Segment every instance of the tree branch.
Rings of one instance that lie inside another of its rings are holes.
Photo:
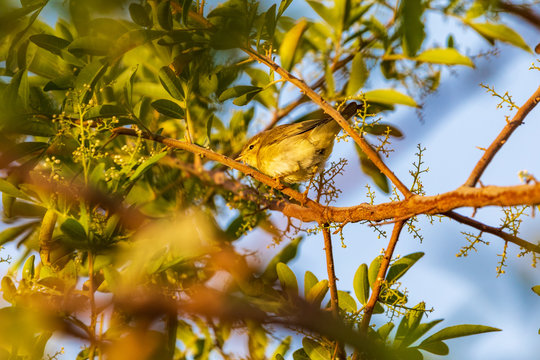
[[[326,259],[327,269],[331,299],[331,304],[330,308],[335,319],[339,321],[339,304],[337,288],[337,281],[335,273],[333,254],[331,235],[329,229],[328,224],[319,224],[324,227],[322,231],[323,233],[324,240]],[[339,342],[336,342],[336,351],[338,359],[345,359],[344,350]]]
[[[482,157],[478,162],[465,183],[464,186],[474,187],[477,183],[481,176],[500,148],[505,144],[507,140],[518,126],[522,124],[524,119],[528,114],[540,101],[540,86],[535,92],[519,109],[512,120],[508,122],[501,132],[484,153]]]
[[[279,190],[300,204],[297,204],[282,200],[270,201],[265,204],[268,209],[282,212],[286,216],[296,218],[305,222],[315,221],[321,223],[344,223],[364,221],[382,221],[392,219],[404,219],[421,214],[430,215],[443,214],[458,219],[458,215],[446,214],[452,210],[463,207],[507,206],[540,204],[540,183],[532,184],[501,187],[497,186],[489,186],[481,188],[463,187],[441,194],[433,196],[423,196],[415,195],[398,202],[390,202],[374,205],[365,203],[350,207],[340,207],[324,206],[310,199],[304,200],[303,195],[290,188],[286,187],[269,177],[252,168],[237,162],[227,157],[196,145],[165,137],[142,132],[140,136],[144,138],[159,142],[171,147],[188,151],[198,154],[231,167],[251,176],[265,184]],[[500,231],[491,231],[487,225],[482,225],[491,233],[535,253],[540,253],[540,246],[528,242]],[[112,133],[119,135],[139,136],[138,130],[123,128],[115,128]],[[232,184],[223,180],[216,180],[228,185],[229,191],[237,188]],[[481,225],[470,218],[469,225],[476,227]]]
[[[401,231],[405,223],[405,219],[396,223],[394,226],[391,237],[381,263],[371,295],[367,303],[364,308],[364,314],[360,326],[360,330],[364,333],[366,333],[370,323],[374,308],[378,300],[386,274],[396,246]]]

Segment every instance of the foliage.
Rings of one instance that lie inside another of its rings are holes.
[[[0,234],[0,245],[16,245],[22,252],[2,279],[2,297],[8,304],[0,309],[0,358],[25,359],[45,358],[45,347],[53,335],[60,333],[84,340],[86,345],[77,358],[143,359],[174,358],[237,358],[228,344],[245,335],[250,358],[283,358],[288,352],[295,359],[330,359],[339,345],[350,355],[371,358],[421,359],[424,351],[444,356],[450,351],[443,340],[497,330],[483,325],[455,325],[427,335],[441,320],[422,322],[427,310],[423,302],[411,307],[399,281],[424,254],[416,253],[393,259],[376,298],[374,312],[388,315],[388,323],[363,332],[359,325],[374,289],[383,256],[358,267],[352,286],[355,296],[337,289],[339,304],[338,316],[331,316],[324,301],[333,282],[306,272],[302,289],[288,263],[295,257],[303,238],[296,237],[263,269],[255,268],[237,244],[244,234],[258,227],[280,240],[287,238],[263,204],[286,199],[281,193],[241,178],[239,174],[189,151],[180,151],[162,139],[169,138],[232,157],[239,153],[258,117],[273,116],[271,127],[308,99],[298,92],[296,100],[284,99],[291,82],[253,60],[250,51],[275,58],[284,70],[297,70],[326,100],[338,104],[355,99],[365,104],[353,126],[382,157],[389,155],[392,140],[405,132],[380,120],[397,106],[419,107],[416,97],[436,90],[445,66],[474,66],[472,57],[464,55],[448,33],[447,48],[427,42],[425,19],[432,13],[458,21],[493,44],[500,41],[530,51],[523,38],[501,21],[494,1],[307,1],[300,4],[313,10],[313,19],[288,17],[292,0],[283,0],[266,8],[258,1],[230,0],[218,4],[192,0],[90,1],[75,0],[61,1],[34,0],[0,4],[0,184],[4,220],[8,225]],[[330,166],[314,189],[328,204],[342,194],[333,181],[343,170],[344,161]],[[358,147],[358,159],[362,169],[383,192],[392,192],[388,179],[367,154]],[[413,170],[412,192],[423,194],[421,181],[423,148],[419,145],[418,163]],[[517,231],[516,218],[526,209],[508,210],[503,227]],[[290,331],[305,334],[300,348],[292,349]],[[303,119],[322,115],[321,111],[307,105]],[[371,88],[371,81],[383,77],[385,88]],[[135,137],[125,136],[118,128],[133,129]],[[511,103],[507,93],[501,101]]]

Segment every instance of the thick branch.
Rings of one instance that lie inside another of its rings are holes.
[[[513,4],[509,2],[501,1],[498,5],[500,9],[511,14],[513,14],[525,20],[535,27],[540,30],[540,15],[533,11],[532,5],[529,6],[525,5],[521,5]]]
[[[350,207],[326,207],[308,199],[304,203],[307,207],[281,200],[277,201],[270,201],[265,204],[268,209],[282,212],[286,216],[296,218],[305,222],[315,221],[321,223],[343,223],[365,221],[382,221],[392,219],[403,219],[422,214],[429,215],[442,214],[452,217],[457,220],[457,215],[450,216],[448,212],[457,208],[466,207],[480,208],[486,206],[508,206],[540,204],[540,184],[520,185],[504,187],[492,186],[481,188],[462,187],[449,192],[433,196],[423,196],[415,195],[402,201],[384,203],[376,205],[362,204]],[[284,187],[275,180],[251,168],[222,155],[196,145],[161,136],[153,136],[143,132],[141,136],[164,144],[171,147],[188,151],[198,154],[236,169],[266,184],[279,190],[301,204],[304,200],[303,195],[289,188]],[[540,253],[540,246],[532,244],[518,238],[502,232],[490,231],[487,225],[485,231],[501,237],[505,240],[516,244],[530,251]],[[136,130],[124,128],[116,128],[113,133],[134,136],[139,136]],[[477,228],[482,225],[476,223],[471,219],[469,225]],[[234,191],[234,186],[228,182],[222,182],[229,185],[229,190]]]
[[[506,125],[497,137],[485,152],[482,157],[478,162],[465,183],[464,186],[474,187],[477,183],[483,173],[498,151],[506,142],[517,127],[523,123],[523,121],[528,114],[540,101],[540,86],[535,92],[519,109],[512,120],[506,124]]]

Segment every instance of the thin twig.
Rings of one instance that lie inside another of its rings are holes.
[[[534,93],[519,109],[512,120],[506,124],[506,125],[497,137],[485,152],[474,168],[464,185],[465,186],[474,187],[477,183],[483,173],[498,151],[506,142],[517,127],[522,124],[525,118],[528,114],[540,101],[540,86]]]
[[[364,314],[360,326],[360,331],[366,332],[370,323],[374,308],[378,300],[386,274],[402,229],[406,221],[399,221],[394,226],[393,231],[379,269],[370,297],[364,308]]]

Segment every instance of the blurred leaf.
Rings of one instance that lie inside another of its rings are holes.
[[[306,20],[301,20],[286,33],[279,49],[279,54],[281,61],[281,65],[285,70],[290,71],[294,64],[295,56],[301,40],[302,35],[307,28],[308,24]]]
[[[33,279],[35,274],[35,268],[34,264],[35,260],[35,255],[31,255],[25,262],[23,266],[22,274],[22,278],[27,281],[29,281]]]
[[[280,343],[276,348],[272,355],[270,359],[280,360],[284,360],[284,358],[283,358],[289,350],[291,345],[292,340],[292,336],[286,336]]]
[[[441,330],[427,338],[421,343],[421,346],[427,344],[444,340],[460,337],[468,336],[482,333],[500,331],[502,330],[497,328],[481,325],[476,325],[464,324],[462,325],[451,326]]]
[[[96,59],[83,68],[79,73],[76,78],[75,83],[75,90],[80,94],[79,97],[81,103],[85,104],[89,101],[92,96],[93,90],[96,84],[103,75],[107,69],[107,65],[103,63],[98,59]]]
[[[102,105],[94,106],[87,111],[84,115],[84,119],[86,120],[98,118],[109,118],[113,116],[117,116],[126,115],[126,111],[119,106],[107,104]]]
[[[353,288],[356,296],[359,301],[362,305],[366,305],[369,297],[370,288],[368,276],[368,268],[366,264],[361,264],[355,273],[353,280]]]
[[[418,252],[409,254],[395,261],[390,267],[387,273],[386,279],[389,283],[393,283],[403,276],[415,263],[424,256],[424,252]]]
[[[72,218],[69,218],[64,221],[60,227],[63,233],[65,234],[73,240],[77,242],[82,242],[87,240],[87,235],[85,230],[83,226],[76,220]]]
[[[173,20],[170,5],[170,0],[160,1],[157,7],[157,17],[159,25],[165,30],[172,30]]]
[[[378,328],[377,332],[383,341],[385,341],[387,338],[389,334],[395,326],[394,323],[390,322],[387,323],[383,325]]]
[[[292,354],[293,358],[293,360],[311,360],[303,348],[299,348],[301,349],[298,349]]]
[[[275,256],[271,259],[262,275],[261,275],[264,279],[270,283],[273,283],[277,278],[277,271],[276,267],[278,263],[287,263],[296,257],[298,247],[303,237],[297,237],[288,244]]]
[[[77,56],[87,55],[96,56],[102,56],[107,55],[110,50],[113,46],[113,44],[111,40],[101,37],[87,36],[74,39],[68,47],[67,46],[68,51]]]
[[[352,296],[347,292],[339,290],[338,291],[338,297],[339,307],[343,310],[350,313],[353,313],[357,311],[357,306],[356,302]]]
[[[418,347],[418,348],[434,354],[443,356],[449,354],[449,349],[447,345],[444,342],[440,341],[436,341],[432,342],[426,343],[421,343]]]
[[[384,104],[400,104],[414,107],[418,106],[414,99],[409,96],[399,92],[393,89],[378,89],[369,91],[364,94],[365,98],[368,102],[372,102]]]
[[[531,288],[533,292],[534,292],[538,295],[540,296],[540,285],[536,285]]]
[[[266,11],[265,16],[265,25],[270,39],[272,39],[274,35],[276,24],[276,4],[274,4]]]
[[[329,25],[333,27],[337,27],[338,20],[335,13],[332,9],[327,8],[322,2],[318,1],[308,0],[307,2],[310,7]]]
[[[17,198],[21,198],[27,200],[31,199],[25,194],[21,191],[14,185],[10,182],[4,179],[0,178],[0,192],[11,195],[12,196]]]
[[[358,52],[353,58],[351,68],[350,76],[349,81],[347,85],[346,91],[346,95],[354,95],[364,84],[369,75],[369,71],[368,71],[364,61],[362,53]]]
[[[262,88],[257,86],[256,86],[239,85],[228,89],[223,92],[219,97],[219,101],[225,101],[232,98],[237,98],[247,94],[255,93],[254,97],[258,92],[262,90]]]
[[[152,26],[152,20],[150,15],[148,12],[146,7],[136,3],[131,3],[129,6],[129,10],[130,16],[134,22],[138,25],[145,27],[149,27]]]
[[[166,32],[158,30],[138,29],[134,29],[126,32],[121,35],[110,48],[107,54],[112,62],[129,51],[152,41],[164,35]]]
[[[470,58],[466,56],[462,55],[456,50],[452,48],[442,49],[443,48],[429,49],[419,54],[416,58],[417,61],[425,62],[448,65],[463,65],[471,67],[474,67],[474,64]]]
[[[296,277],[293,271],[284,263],[281,262],[277,264],[276,269],[279,280],[284,290],[291,294],[296,295],[298,294],[298,285]]]
[[[302,338],[302,344],[305,351],[311,360],[331,360],[332,358],[330,351],[323,346],[319,343],[306,337]]]
[[[182,22],[185,26],[186,25],[188,24],[189,12],[192,4],[192,0],[183,0],[182,7]]]
[[[277,18],[279,18],[289,6],[292,2],[292,0],[281,0],[278,11],[276,19]]]
[[[129,180],[134,181],[138,178],[153,165],[167,155],[167,152],[160,152],[145,160],[142,164],[138,166],[134,173],[130,176]]]
[[[318,283],[317,277],[309,270],[305,272],[304,281],[304,296],[306,299],[308,295],[310,290]]]
[[[310,303],[315,305],[320,306],[321,303],[329,289],[328,286],[328,280],[324,279],[317,283],[311,288],[306,296],[306,301]]]
[[[38,46],[44,49],[49,51],[54,54],[59,55],[61,54],[61,50],[65,48],[70,45],[70,41],[51,35],[47,34],[37,34],[36,35],[32,35],[29,39]]]
[[[13,303],[17,294],[17,289],[14,284],[12,279],[7,276],[2,277],[1,286],[2,293],[4,300],[5,300],[10,303]]]
[[[399,19],[401,23],[400,29],[402,33],[403,49],[405,54],[412,57],[417,53],[421,46],[425,37],[424,27],[422,19],[422,15],[424,11],[424,6],[421,0],[404,0],[400,2]]]
[[[167,66],[162,66],[159,71],[159,78],[161,83],[167,92],[174,98],[178,100],[183,100],[185,96],[180,80],[172,70]]]
[[[152,102],[151,104],[154,109],[160,113],[164,115],[172,118],[181,119],[185,117],[184,111],[179,105],[169,100],[164,99],[160,99]]]
[[[487,39],[492,41],[497,40],[508,43],[531,53],[533,52],[528,45],[518,33],[511,28],[506,25],[502,24],[484,23],[475,23],[464,20],[465,23],[481,35]]]
[[[1,232],[0,233],[0,246],[6,244],[7,242],[15,240],[15,239],[26,231],[33,227],[37,225],[37,223],[35,222],[30,222],[25,224],[16,226],[12,226],[5,229]]]

